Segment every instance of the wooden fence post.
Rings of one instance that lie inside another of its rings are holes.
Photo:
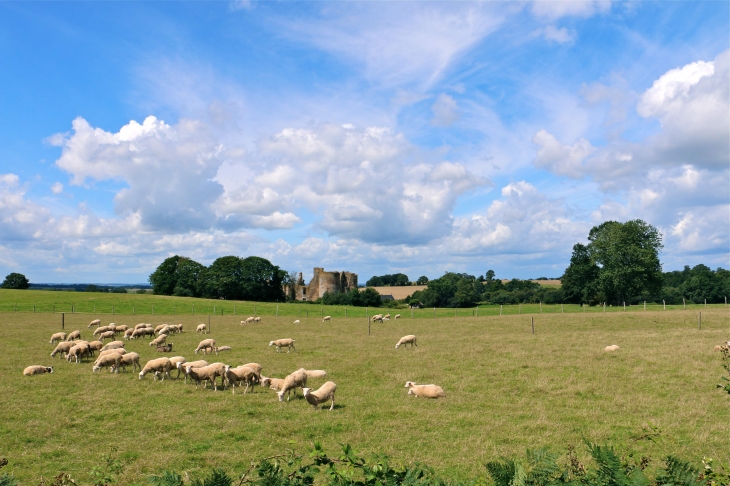
[[[699,312],[698,317],[698,330],[701,330],[701,312]]]
[[[62,329],[65,329],[65,313],[62,313]]]
[[[500,316],[502,315],[503,307],[502,303],[501,305],[500,303]]]
[[[531,319],[532,334],[534,335],[535,334],[534,321],[534,316],[532,316]]]

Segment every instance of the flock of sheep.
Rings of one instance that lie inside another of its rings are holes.
[[[189,362],[182,356],[154,358],[146,362],[143,367],[140,363],[140,354],[126,351],[124,342],[113,338],[122,335],[125,340],[133,340],[147,336],[151,339],[148,346],[168,346],[166,350],[171,349],[172,343],[166,344],[170,335],[183,332],[183,325],[162,324],[156,327],[145,323],[137,324],[133,329],[125,325],[110,324],[102,327],[100,319],[90,321],[88,328],[96,327],[93,333],[97,340],[89,342],[81,339],[81,332],[77,330],[67,334],[62,332],[51,335],[50,344],[57,344],[51,355],[51,359],[57,355],[69,362],[80,363],[86,358],[96,357],[92,367],[92,373],[108,367],[110,372],[118,373],[120,368],[125,372],[127,366],[132,366],[133,371],[139,370],[139,380],[151,373],[155,380],[171,379],[171,370],[177,369],[177,379],[183,373],[186,383],[189,379],[196,382],[196,389],[202,382],[206,388],[209,382],[216,392],[218,376],[222,389],[229,385],[234,395],[236,386],[245,385],[244,394],[258,384],[276,391],[279,401],[283,401],[285,395],[288,402],[292,391],[296,397],[296,389],[301,388],[304,399],[315,408],[324,403],[331,401],[330,410],[334,409],[336,384],[329,380],[316,390],[307,387],[307,380],[324,378],[328,374],[323,370],[309,370],[300,368],[282,379],[262,376],[262,366],[256,362],[234,367],[220,362],[210,363],[204,360]],[[427,398],[438,398],[446,396],[443,389],[435,384],[420,385],[407,380],[408,394]],[[200,341],[193,354],[214,354],[231,350],[229,346],[218,347],[215,339],[208,338]],[[271,341],[268,346],[275,346],[277,352],[286,347],[288,352],[296,351],[294,339],[287,338]],[[33,365],[24,369],[23,374],[29,376],[54,372],[52,367]],[[406,335],[399,340],[395,347],[417,347],[416,335]],[[210,331],[206,324],[199,324],[196,329],[197,333],[206,334]],[[260,322],[261,317],[252,317],[241,321],[241,325]],[[382,322],[391,316],[378,314],[373,319]],[[325,316],[322,322],[331,321],[331,316]],[[106,338],[113,340],[105,345]]]

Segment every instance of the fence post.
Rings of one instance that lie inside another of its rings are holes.
[[[564,307],[562,302],[561,305],[561,313],[564,313]]]
[[[540,300],[540,313],[542,313],[542,303]]]
[[[522,315],[521,314],[521,303],[519,303],[518,306],[518,314]]]
[[[62,329],[65,329],[65,313],[62,313]]]
[[[500,316],[502,315],[502,311],[503,305],[500,305]]]
[[[646,301],[644,301],[644,311],[646,311]]]
[[[626,309],[625,300],[623,303],[623,309],[625,313]]]
[[[55,313],[55,303],[53,306],[53,313]]]
[[[707,308],[707,302],[705,298],[704,301],[704,307]]]
[[[436,307],[433,308],[434,314],[433,313],[435,319],[436,315]]]
[[[411,307],[410,311],[411,309],[411,317],[413,320],[413,308]]]
[[[35,303],[33,306],[33,311],[35,314]]]
[[[93,313],[96,314],[95,305],[93,307]]]
[[[194,304],[192,304],[191,313],[191,315],[194,315]]]
[[[583,313],[585,313],[585,303],[582,303],[581,306],[583,310]]]
[[[276,308],[276,317],[278,317],[278,313],[279,307],[277,303]]]
[[[308,309],[306,312],[306,316],[308,319]]]
[[[686,302],[684,296],[683,298],[683,309],[687,310],[686,309]]]
[[[701,330],[701,312],[699,312],[698,317],[698,330]]]
[[[256,313],[256,305],[254,305],[254,316],[255,318],[257,314]]]
[[[213,314],[216,314],[216,305],[214,305],[214,310]]]
[[[606,308],[606,304],[604,300],[603,307],[603,311],[605,314]]]
[[[347,318],[348,316],[347,311],[347,307],[345,307],[345,317]]]
[[[663,302],[663,310],[666,310],[666,303],[664,299]]]
[[[75,313],[75,304],[72,304],[72,314]]]
[[[236,307],[234,304],[234,317],[236,314]]]
[[[534,321],[534,316],[531,316],[531,322],[532,332],[533,336],[535,334]]]

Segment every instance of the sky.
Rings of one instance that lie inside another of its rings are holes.
[[[142,283],[167,256],[183,255],[207,265],[226,255],[264,257],[284,269],[311,277],[313,267],[356,272],[362,282],[374,275],[403,272],[413,280],[423,275],[433,279],[448,271],[482,275],[491,268],[498,278],[559,277],[568,265],[574,243],[586,243],[589,230],[604,221],[642,219],[662,232],[664,247],[660,256],[665,272],[703,263],[713,268],[730,266],[730,1],[628,1],[489,2],[385,1],[235,1],[229,2],[0,2],[0,276],[19,271],[36,283]]]

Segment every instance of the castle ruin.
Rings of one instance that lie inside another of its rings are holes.
[[[352,289],[357,289],[358,285],[358,275],[350,272],[327,272],[322,268],[315,267],[312,279],[308,285],[304,284],[302,274],[300,271],[298,280],[295,286],[295,300],[300,301],[313,301],[321,298],[326,291],[331,294],[348,292]]]

